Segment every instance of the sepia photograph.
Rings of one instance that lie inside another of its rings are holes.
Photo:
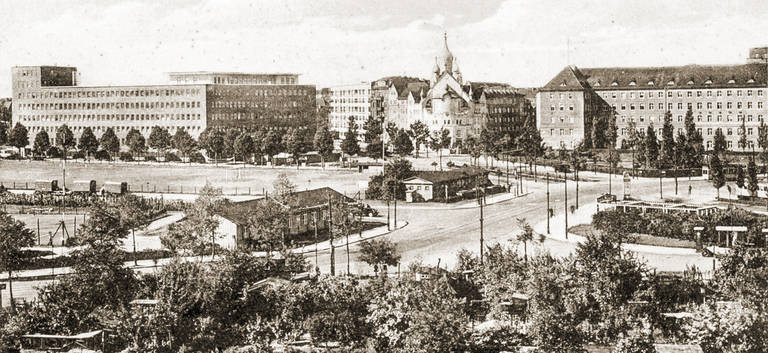
[[[231,0],[0,0],[0,353],[211,353],[768,353],[768,76],[768,2],[756,0],[477,0]]]

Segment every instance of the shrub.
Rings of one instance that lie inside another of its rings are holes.
[[[127,162],[134,161],[133,156],[129,153],[125,152],[121,152],[119,155],[119,160],[122,161]]]
[[[419,193],[415,191],[413,192],[412,193],[412,202],[426,202],[425,198]]]
[[[189,161],[192,163],[206,163],[205,157],[199,152],[194,152],[189,155]]]
[[[61,150],[57,147],[53,146],[47,150],[46,155],[50,158],[61,158],[62,156]]]
[[[181,160],[175,153],[171,152],[166,152],[164,155],[165,162],[180,162]]]
[[[85,152],[81,151],[77,151],[73,154],[72,158],[75,159],[85,159],[86,157]]]
[[[144,159],[144,161],[155,162],[158,160],[153,156],[146,156]]]
[[[98,160],[103,160],[110,161],[112,160],[111,156],[107,151],[103,150],[98,150],[94,155],[93,157]]]

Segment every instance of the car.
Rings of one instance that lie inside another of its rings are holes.
[[[6,148],[1,150],[0,151],[0,158],[6,159],[10,159],[16,157],[18,154],[16,150],[11,148]]]

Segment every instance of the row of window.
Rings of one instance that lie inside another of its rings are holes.
[[[764,91],[760,89],[755,90],[749,89],[740,89],[736,90],[705,90],[707,91],[698,90],[694,91],[690,90],[686,91],[680,90],[668,90],[666,96],[669,98],[676,97],[680,98],[685,97],[712,97],[714,93],[715,97],[728,96],[734,96],[734,92],[737,97],[745,96],[753,96],[754,93],[758,96],[763,96]],[[658,91],[618,92],[614,91],[609,93],[602,91],[601,96],[605,99],[635,99],[636,97],[642,99],[647,98],[649,99],[653,97],[664,98],[664,91]],[[573,94],[569,92],[567,93],[559,93],[549,92],[549,99],[559,98],[560,99],[573,99]]]
[[[20,110],[99,110],[104,109],[108,110],[121,109],[188,109],[201,107],[201,101],[154,101],[152,102],[108,102],[86,103],[79,102],[73,103],[24,103],[18,104]]]
[[[208,114],[209,118],[213,121],[220,120],[253,120],[271,118],[269,119],[286,120],[291,120],[299,118],[299,115],[289,114],[280,114],[272,115],[258,114],[251,112],[247,113],[220,113]]]
[[[22,122],[74,122],[95,121],[143,121],[147,120],[152,121],[193,120],[201,120],[201,114],[192,114],[188,113],[186,114],[73,114],[51,115],[31,115],[23,114],[19,116]]]
[[[349,89],[347,90],[331,90],[331,95],[334,96],[338,96],[342,97],[349,96],[363,96],[367,97],[371,94],[369,89]]]
[[[736,119],[734,121],[733,115],[729,114],[726,115],[725,121],[721,112],[716,117],[716,122],[731,122],[735,121],[740,122],[746,119],[747,122],[751,122],[754,120],[753,115],[749,114],[748,115],[740,114],[736,115]],[[638,121],[641,123],[645,121],[645,116],[639,116],[636,120],[634,116],[628,118],[624,115],[621,115],[619,121],[623,123],[628,121]],[[649,116],[647,120],[662,122],[663,120],[663,116]],[[695,117],[697,122],[704,122],[703,115],[699,114]],[[706,122],[713,122],[713,115],[709,114],[706,117]],[[684,122],[684,116],[682,115],[677,115],[677,122]],[[757,115],[757,122],[763,122],[763,115]],[[552,122],[555,123],[554,117],[552,117]],[[560,121],[563,122],[563,118],[561,117]],[[573,118],[570,118],[571,122],[573,122]]]
[[[209,98],[215,99],[219,98],[246,97],[291,96],[298,96],[302,98],[315,100],[314,94],[310,94],[310,90],[305,88],[275,88],[275,87],[260,89],[253,89],[250,87],[215,87],[210,90]]]
[[[355,112],[362,113],[368,113],[369,111],[369,106],[365,105],[367,106],[338,106],[332,107],[331,111],[333,112],[340,113]]]
[[[272,79],[266,79],[262,77],[218,77],[218,76],[213,79],[214,84],[265,84],[296,84],[296,79],[293,77],[278,76]]]
[[[89,90],[81,89],[62,91],[49,91],[45,90],[40,92],[32,92],[20,94],[19,98],[24,99],[34,99],[39,98],[48,99],[87,98],[129,97],[154,97],[164,96],[168,97],[175,96],[183,96],[200,95],[200,89],[194,88],[170,88],[166,89],[125,89],[121,90],[117,89],[105,90]]]
[[[97,137],[111,127],[115,133],[127,132],[132,129],[136,129],[139,131],[148,135],[153,127],[163,125],[154,125],[150,126],[89,126]],[[185,130],[191,133],[199,132],[203,128],[197,124],[193,126],[170,126],[164,127],[169,130],[169,133],[174,134],[178,130]],[[31,126],[27,129],[30,133],[34,133],[35,135],[41,131],[45,131],[49,133],[49,135],[54,135],[59,126]],[[68,126],[73,132],[78,134],[85,130],[86,126]]]
[[[217,100],[210,103],[210,108],[227,108],[231,109],[254,108],[270,108],[279,107],[288,108],[290,107],[295,108],[299,107],[299,102],[295,101],[281,101],[277,102],[265,101],[227,101]]]
[[[631,110],[645,110],[645,103],[639,103],[636,107],[635,103],[631,103],[627,104],[622,102],[620,105],[620,110],[627,110],[627,106]],[[760,110],[764,107],[763,101],[758,101],[754,105],[752,101],[748,101],[746,104],[746,109],[754,109],[755,105]],[[713,106],[713,102],[706,102],[706,109],[710,110],[716,107],[715,109],[723,109],[723,102],[716,102]],[[693,109],[694,105],[690,102],[684,105],[682,102],[677,102],[677,110],[682,110]],[[648,110],[652,110],[656,109],[660,110],[664,110],[663,102],[656,105],[653,103],[648,103]],[[734,102],[730,102],[730,101],[725,104],[726,109],[734,109]],[[735,104],[736,109],[744,109],[745,105],[740,101]],[[700,110],[705,108],[703,102],[697,102],[695,107]],[[667,103],[667,110],[673,110],[673,103]],[[617,105],[612,105],[614,110],[617,110]],[[563,106],[561,105],[559,110],[563,110]],[[571,106],[569,110],[573,110],[573,106]],[[555,110],[553,105],[551,110]]]

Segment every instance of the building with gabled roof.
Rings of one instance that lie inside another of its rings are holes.
[[[423,199],[423,201],[438,200],[445,200],[457,194],[458,191],[472,189],[476,187],[484,187],[492,184],[488,178],[489,173],[486,169],[471,167],[464,167],[450,170],[436,171],[416,171],[415,175],[402,181],[406,189],[406,202],[412,202]]]
[[[685,131],[685,117],[689,109],[693,115],[697,130],[704,140],[705,149],[712,149],[716,129],[721,128],[725,136],[728,150],[749,150],[756,145],[759,125],[768,114],[768,48],[752,48],[746,63],[731,65],[695,65],[648,67],[565,68],[537,92],[537,123],[543,139],[550,147],[557,148],[563,142],[566,148],[575,147],[579,142],[592,143],[591,124],[593,118],[604,119],[613,111],[615,116],[617,129],[617,147],[626,146],[631,135],[630,122],[634,123],[638,132],[643,135],[650,126],[660,137],[665,112],[670,112],[676,135]],[[738,142],[743,133],[747,136],[747,144],[741,147]],[[601,119],[599,127],[605,127],[605,121]],[[605,147],[605,143],[598,143],[599,147]],[[587,109],[591,104],[595,109]]]
[[[266,203],[274,203],[285,209],[289,214],[286,236],[292,236],[313,230],[316,223],[318,231],[327,229],[328,209],[329,200],[340,201],[348,203],[354,202],[354,200],[328,187],[293,192],[280,200],[269,196],[264,198],[228,203],[218,212],[217,217],[219,224],[216,232],[219,236],[217,243],[224,248],[231,249],[242,247],[248,247],[255,235],[252,229],[251,217],[257,207],[262,207]]]

